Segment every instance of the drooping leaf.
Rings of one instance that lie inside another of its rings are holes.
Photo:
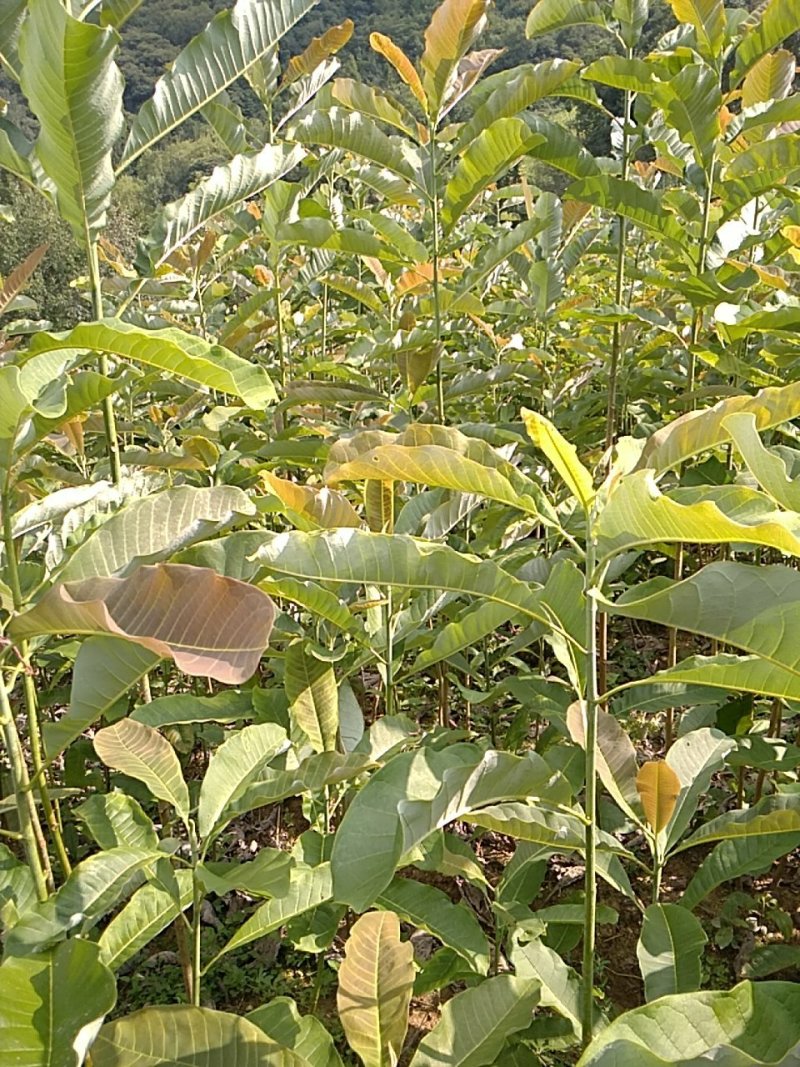
[[[704,1063],[710,1058],[731,1067],[750,1067],[754,1064],[789,1064],[797,1054],[800,1042],[796,1020],[800,1009],[800,988],[794,983],[769,982],[757,983],[743,982],[728,991],[710,991],[672,996],[624,1013],[597,1035],[580,1060],[579,1067],[660,1067],[664,1064]]]
[[[290,517],[298,517],[304,524],[303,529],[332,529],[342,527],[359,527],[363,524],[361,518],[344,495],[326,487],[317,488],[280,478],[268,471],[263,471],[261,475],[269,491],[275,495],[285,507]]]
[[[21,86],[40,126],[36,144],[36,157],[48,178],[54,183],[59,210],[79,240],[94,241],[105,225],[114,179],[111,152],[123,128],[123,80],[114,58],[118,40],[117,32],[72,18],[63,5],[44,0],[30,0],[19,40]]]
[[[720,841],[702,862],[693,875],[680,900],[680,905],[688,909],[693,909],[707,897],[714,889],[728,881],[750,873],[757,874],[768,870],[776,860],[790,852],[800,844],[800,829],[784,834],[763,834],[733,837]]]
[[[443,1006],[440,1019],[431,1031],[422,1040],[411,1062],[411,1067],[481,1067],[502,1063],[501,1055],[505,1042],[509,1035],[524,1029],[530,1024],[533,1010],[539,1001],[539,983],[534,979],[520,978],[507,975],[498,975],[490,978],[477,987],[460,992]]]
[[[693,992],[701,987],[701,958],[707,938],[699,921],[690,912],[676,904],[652,904],[645,913],[637,949],[637,956],[645,987],[647,1002],[672,994]]]
[[[800,28],[800,4],[795,0],[769,0],[759,10],[759,17],[748,26],[737,49],[734,69],[731,74],[731,88],[735,87],[744,75],[759,58],[779,45]]]
[[[359,1056],[365,1067],[389,1067],[396,1062],[402,1048],[408,1024],[408,1011],[414,980],[413,947],[409,942],[401,943],[399,919],[391,910],[364,913],[353,925],[345,946],[345,956],[340,966],[337,1002],[340,1020],[349,1044]]]
[[[128,845],[155,851],[158,847],[158,838],[154,825],[137,801],[123,792],[116,791],[106,794],[94,794],[75,809],[75,815],[83,822],[100,848],[110,848]]]
[[[605,17],[601,5],[593,0],[538,0],[527,18],[526,33],[528,39],[568,27],[580,25],[605,25]]]
[[[105,1015],[113,1008],[116,998],[115,982],[110,970],[99,961],[97,945],[74,938],[46,952],[21,958],[7,957],[0,966],[0,984],[3,994],[0,1004],[0,1021],[4,1057],[17,1067],[74,1067],[82,1062]]]
[[[327,59],[346,45],[352,36],[354,28],[354,22],[348,18],[337,25],[330,27],[321,36],[315,36],[301,54],[291,57],[286,66],[281,85],[286,86],[292,84],[301,78],[309,76]]]
[[[147,330],[113,319],[91,323],[81,324],[68,332],[59,334],[37,333],[31,343],[30,352],[66,352],[71,355],[84,351],[104,353],[115,358],[126,359],[176,375],[202,387],[235,396],[256,409],[261,409],[276,399],[274,387],[263,368],[236,355],[219,345],[212,344],[177,329]]]
[[[227,684],[241,684],[252,676],[269,639],[275,612],[271,599],[254,586],[216,575],[213,571],[180,564],[161,564],[151,567],[141,567],[127,578],[89,578],[52,587],[34,608],[15,618],[12,629],[18,638],[60,633],[111,634],[133,640],[162,658],[173,658],[180,669],[191,674],[210,677]]]
[[[578,976],[553,949],[549,948],[541,939],[518,931],[514,936],[511,960],[518,978],[535,979],[540,983],[539,994],[539,1005],[553,1009],[569,1021],[576,1035],[580,1033],[581,1023],[581,982]]]
[[[136,116],[130,130],[119,167],[125,169],[143,152],[180,125],[250,69],[316,4],[319,0],[281,0],[280,4],[267,0],[238,0],[233,7],[216,15],[201,33],[189,42],[156,84],[152,98],[146,101]]]
[[[309,1067],[342,1067],[342,1062],[330,1035],[321,1022],[313,1015],[300,1016],[294,1001],[288,997],[276,997],[247,1015],[247,1019],[254,1023],[277,1042],[292,1050],[306,1061]]]
[[[237,1015],[208,1008],[177,1005],[146,1008],[108,1023],[102,1028],[92,1049],[92,1067],[173,1067],[178,1064],[190,1064],[194,1067],[306,1067],[305,1060],[272,1040],[255,1024]]]
[[[100,730],[94,737],[94,746],[98,756],[106,765],[144,783],[154,796],[171,804],[182,819],[188,818],[189,806],[188,788],[183,777],[179,761],[172,745],[153,728],[128,718]]]
[[[752,412],[742,412],[726,416],[723,424],[751,472],[763,489],[780,505],[790,511],[800,511],[800,484],[792,480],[782,459],[763,445],[757,430],[757,416]]]

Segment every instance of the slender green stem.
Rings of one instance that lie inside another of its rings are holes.
[[[191,999],[194,1006],[200,1007],[202,968],[201,915],[203,901],[205,893],[197,873],[197,868],[201,860],[201,852],[195,829],[190,820],[188,827],[192,860],[193,890],[192,924],[191,993]]]
[[[622,352],[622,323],[615,322],[613,328],[611,360],[609,370],[608,401],[605,446],[608,450],[614,442],[617,430],[618,406],[618,384],[619,370]],[[615,303],[618,309],[624,300],[627,227],[627,221],[621,214],[617,217],[618,229],[618,242],[615,281]],[[621,152],[621,179],[626,180],[628,176],[630,160],[630,130],[633,94],[630,90],[625,90],[623,112],[623,130]],[[629,47],[626,54],[628,60],[633,58],[633,49]]]
[[[36,690],[33,678],[26,670],[23,674],[23,691],[28,727],[28,739],[31,757],[31,767],[47,825],[65,878],[71,873],[71,866],[61,832],[58,818],[50,797],[44,767],[43,749]],[[6,562],[7,576],[15,612],[21,611],[24,603],[20,579],[12,522],[12,509],[10,495],[7,491],[0,500],[2,511],[3,545]],[[18,651],[26,665],[30,659],[28,642],[23,640]],[[45,863],[48,882],[52,884],[52,874]]]
[[[432,217],[432,283],[434,314],[434,328],[437,345],[441,345],[442,331],[440,297],[440,231],[438,173],[436,151],[435,125],[431,123],[429,129]],[[443,424],[445,419],[444,388],[442,357],[441,352],[437,364],[437,415],[439,422]]]
[[[105,434],[106,448],[112,480],[116,485],[121,482],[121,468],[119,444],[112,396],[108,396],[102,402],[102,410]],[[102,319],[104,314],[98,251],[96,241],[87,240],[87,257],[90,279],[93,315],[96,320]],[[99,371],[106,377],[109,373],[109,363],[107,355],[100,355],[99,360]]]
[[[14,790],[16,811],[27,860],[38,899],[43,902],[48,896],[47,881],[38,842],[41,840],[41,828],[36,832],[38,818],[29,785],[28,774],[4,676],[0,670],[0,723],[7,752]]]
[[[276,326],[276,345],[278,358],[280,379],[281,386],[285,389],[287,378],[284,323],[283,319],[282,298],[279,268],[279,256],[274,256],[273,269],[274,285],[273,289],[275,306]]]
[[[587,516],[586,577],[585,636],[586,655],[585,708],[585,900],[583,942],[583,966],[582,1042],[585,1047],[592,1041],[594,1021],[594,981],[597,897],[596,871],[597,769],[597,739],[599,700],[597,672],[597,601],[593,594],[597,580],[596,548],[592,531],[592,516]]]

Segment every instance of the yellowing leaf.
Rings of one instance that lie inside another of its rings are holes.
[[[361,527],[361,518],[343,494],[325,487],[319,489],[280,478],[268,471],[263,471],[261,476],[266,486],[281,502],[293,518],[297,517],[302,521],[302,529],[332,529],[342,527]]]
[[[420,63],[424,73],[425,92],[433,107],[437,112],[441,107],[451,80],[457,70],[458,64],[485,26],[491,0],[443,0],[432,16],[431,21],[425,32],[425,49]]]
[[[178,758],[169,742],[154,729],[142,723],[127,718],[99,731],[94,738],[95,751],[104,764],[144,783],[155,797],[171,804],[182,818],[188,818],[189,800],[188,788],[182,774]]]
[[[658,833],[666,827],[672,816],[681,788],[680,780],[674,770],[664,761],[649,761],[640,768],[636,781],[637,788],[647,820],[654,832]]]
[[[427,113],[428,101],[418,73],[408,57],[388,36],[380,33],[375,32],[370,35],[370,44],[373,49],[387,59],[400,77],[410,89]]]
[[[341,49],[350,39],[353,33],[354,25],[353,21],[348,18],[341,23],[326,30],[322,35],[314,37],[310,43],[301,54],[293,57],[289,61],[282,82],[284,86],[292,83],[304,76],[309,75],[327,59]]]
[[[540,414],[523,408],[522,417],[527,431],[535,446],[542,450],[553,465],[573,495],[577,498],[584,510],[588,511],[594,497],[594,492],[592,476],[579,460],[575,448],[560,433],[550,421]]]
[[[394,912],[380,911],[363,914],[353,926],[346,944],[344,960],[340,966],[337,1005],[347,1041],[361,1059],[365,1067],[394,1067],[403,1045],[407,1028],[409,1003],[414,980],[413,947],[409,942],[401,943],[399,919]]]

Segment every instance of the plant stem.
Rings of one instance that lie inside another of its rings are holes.
[[[583,964],[582,1045],[586,1046],[592,1041],[594,1020],[594,978],[597,894],[596,873],[597,765],[598,691],[597,666],[598,655],[597,642],[597,602],[593,594],[597,577],[596,550],[592,528],[592,516],[587,516],[585,637],[586,657],[585,706],[585,812],[586,818],[585,841],[585,903],[583,937]]]
[[[102,409],[107,453],[112,480],[116,486],[121,482],[121,468],[118,436],[112,396],[108,396],[102,400]],[[93,315],[96,320],[101,320],[104,315],[97,241],[87,241],[87,257],[90,279]],[[109,363],[107,355],[100,355],[99,360],[99,370],[102,375],[109,376]]]
[[[41,828],[36,832],[38,819],[29,785],[28,774],[4,676],[0,670],[0,725],[2,725],[3,737],[8,756],[14,790],[16,810],[28,865],[32,876],[36,893],[40,902],[48,899],[47,881],[38,842],[41,838]]]
[[[608,403],[605,444],[606,451],[610,448],[615,440],[617,428],[617,403],[618,381],[622,342],[622,326],[620,322],[614,322],[613,329],[611,360],[609,370]],[[618,231],[618,242],[615,284],[615,304],[619,309],[624,299],[627,226],[627,221],[621,214],[617,217]],[[629,170],[631,109],[633,96],[631,90],[624,90],[623,129],[621,153],[621,180],[627,180]],[[631,60],[633,56],[632,46],[626,49],[626,59]]]
[[[285,389],[287,376],[284,329],[282,305],[282,299],[279,270],[279,257],[275,256],[273,267],[275,312],[276,318],[276,343],[279,365],[280,382]]]
[[[195,1007],[200,1007],[202,969],[201,916],[202,904],[204,896],[204,888],[197,875],[197,868],[201,860],[201,856],[199,844],[194,827],[190,820],[188,828],[192,860],[193,894],[192,919],[191,1002]]]
[[[23,675],[23,694],[25,703],[32,770],[47,825],[57,854],[64,878],[69,877],[71,866],[64,843],[59,822],[50,797],[44,770],[43,749],[36,691],[33,678],[27,671]],[[2,512],[3,544],[9,585],[15,612],[21,612],[24,601],[20,581],[15,541],[13,536],[12,513],[10,494],[6,491],[0,501]],[[21,641],[19,651],[23,662],[27,664],[30,660],[28,641]],[[48,881],[52,885],[52,873],[48,870]],[[49,860],[45,865],[49,869]]]
[[[435,126],[432,122],[429,128],[430,154],[433,243],[432,250],[432,282],[434,313],[434,327],[437,346],[441,346],[442,329],[440,299],[440,232],[438,174],[436,152]],[[437,363],[437,416],[440,423],[445,423],[444,387],[441,350]]]

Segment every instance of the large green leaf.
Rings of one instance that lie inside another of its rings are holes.
[[[210,176],[197,184],[187,195],[166,206],[157,218],[140,250],[139,265],[144,274],[152,273],[179,248],[188,241],[213,219],[261,191],[296,167],[304,157],[304,150],[298,145],[266,145],[260,152],[249,155],[237,155],[229,163],[216,167]]]
[[[734,837],[720,841],[703,861],[693,875],[679,902],[684,908],[693,909],[715,889],[726,882],[750,873],[759,874],[769,869],[774,862],[800,845],[800,830],[795,830],[787,833],[777,834],[762,834]]]
[[[302,144],[344,149],[417,185],[422,188],[418,159],[406,152],[393,140],[368,116],[340,108],[334,107],[327,110],[315,110],[292,126],[290,133],[292,139]]]
[[[698,453],[719,447],[730,439],[730,434],[725,428],[725,419],[732,414],[750,412],[755,415],[757,429],[763,430],[794,418],[800,411],[800,384],[792,384],[784,387],[770,387],[760,390],[755,396],[745,395],[725,399],[710,408],[689,412],[657,431],[648,439],[637,465],[640,468],[651,468],[659,472],[675,467]]]
[[[15,1067],[76,1067],[81,1063],[104,1016],[113,1008],[116,998],[116,986],[110,970],[99,961],[97,946],[82,940],[75,939],[63,943],[52,950],[24,958],[7,958],[0,966],[0,984],[3,994],[0,1004],[0,1024],[4,1060]]]
[[[704,635],[758,655],[768,662],[800,676],[800,615],[797,610],[800,599],[800,575],[794,570],[783,565],[757,566],[726,561],[709,565],[682,582],[670,583],[658,580],[630,591],[610,608],[611,612]]]
[[[14,956],[40,951],[78,929],[84,932],[92,927],[143,881],[143,868],[152,868],[164,858],[164,853],[151,850],[124,846],[105,850],[83,860],[74,868],[66,881],[50,899],[27,911],[6,936],[5,950]]]
[[[331,869],[327,862],[314,867],[297,864],[291,871],[289,892],[282,897],[265,901],[236,932],[207,966],[206,971],[224,954],[251,942],[266,936],[292,919],[305,913],[332,899]]]
[[[734,746],[734,742],[717,730],[704,728],[692,731],[679,738],[672,746],[667,754],[666,761],[680,781],[680,791],[669,823],[666,829],[666,850],[670,851],[677,845],[687,828],[703,795],[707,792],[713,774],[721,768],[725,757]]]
[[[764,797],[750,808],[731,810],[701,825],[688,839],[684,840],[676,852],[685,850],[699,844],[723,840],[764,835],[774,838],[787,834],[791,836],[800,832],[800,800],[792,794],[776,794]]]
[[[48,758],[53,759],[66,749],[75,739],[101,717],[145,674],[159,663],[161,656],[140,645],[122,638],[103,635],[90,637],[83,641],[73,665],[69,708],[56,721],[43,723],[43,739]]]
[[[792,511],[800,511],[800,482],[793,481],[788,472],[786,463],[779,455],[767,449],[763,444],[757,431],[757,418],[754,412],[742,412],[725,417],[724,428],[730,435],[750,471],[756,479],[763,490],[782,507]]]
[[[275,388],[263,368],[239,357],[220,345],[213,344],[174,328],[147,330],[113,319],[79,325],[67,333],[55,334],[41,332],[35,335],[30,347],[31,353],[58,352],[75,355],[82,351],[100,352],[120,359],[124,359],[176,375],[202,387],[235,396],[254,408],[262,408],[276,399]]]
[[[258,777],[259,773],[287,744],[285,731],[277,725],[269,723],[248,726],[229,737],[219,746],[212,757],[201,787],[198,809],[198,829],[201,837],[206,837],[221,826],[233,813],[232,805]]]
[[[19,639],[46,634],[74,633],[91,635],[110,634],[136,642],[162,658],[173,658],[181,670],[230,684],[241,684],[252,676],[269,641],[276,608],[260,589],[232,579],[224,578],[207,569],[178,564],[162,564],[140,568],[126,578],[90,578],[52,586],[37,605],[13,620],[12,630]]]
[[[119,167],[124,170],[144,151],[184,122],[255,65],[319,0],[237,0],[233,8],[217,14],[200,34],[191,40],[156,84],[152,98],[143,105],[132,124]]]
[[[581,1058],[578,1067],[661,1067],[665,1064],[689,1066],[713,1061],[729,1067],[751,1067],[773,1065],[790,1067],[800,1051],[800,986],[793,983],[768,982],[758,983],[743,982],[730,990],[674,995],[622,1014],[597,1036]]]
[[[554,618],[542,600],[538,590],[513,577],[490,560],[480,561],[474,557],[461,554],[444,545],[435,545],[402,535],[385,535],[353,529],[342,529],[309,534],[293,532],[273,536],[258,550],[256,557],[259,563],[276,573],[298,578],[342,584],[352,583],[418,591],[426,590],[447,591],[485,598],[505,605],[549,626],[554,625]]]
[[[748,21],[747,28],[737,49],[735,67],[731,74],[731,88],[736,84],[759,58],[779,45],[800,28],[800,3],[796,0],[767,0],[766,4],[759,8],[759,18]]]
[[[104,929],[99,940],[100,958],[112,970],[118,969],[141,950],[185,910],[189,907],[193,899],[193,885],[191,871],[180,870],[175,872],[179,895],[178,900],[162,886],[154,883],[144,885],[135,892],[127,903]]]
[[[114,181],[111,152],[123,128],[123,79],[113,57],[118,41],[117,32],[74,19],[58,0],[30,0],[19,40],[21,86],[40,125],[35,151],[41,167],[56,187],[59,213],[68,221],[79,240],[93,241],[104,227]]]
[[[518,930],[514,935],[511,960],[518,978],[535,979],[540,983],[539,994],[539,1004],[543,1007],[552,1008],[569,1021],[576,1036],[580,1034],[582,1009],[582,983],[575,971],[567,965],[559,955],[538,938]]]
[[[459,160],[445,188],[441,216],[445,235],[449,232],[477,196],[490,184],[498,179],[520,158],[545,141],[544,135],[531,130],[526,122],[519,117],[497,118],[490,126],[481,130],[468,146]]]
[[[481,1067],[502,1063],[502,1051],[508,1035],[529,1027],[533,1011],[539,1001],[539,984],[536,980],[505,975],[498,975],[487,980],[477,987],[463,991],[446,1002],[436,1025],[422,1040],[411,1062],[411,1067]]]
[[[693,146],[697,163],[707,170],[715,156],[720,133],[720,114],[722,99],[718,74],[706,64],[697,63],[684,66],[676,76],[668,82],[661,81],[655,86],[654,99],[661,108],[667,122],[679,135],[682,141]],[[676,3],[690,3],[694,5],[695,0],[672,0]],[[722,0],[714,0],[718,5],[722,12]]]
[[[531,38],[568,27],[580,25],[593,25],[604,26],[606,22],[602,6],[594,0],[538,0],[527,18],[526,35]]]
[[[549,59],[535,65],[525,64],[497,76],[497,85],[476,108],[471,118],[463,125],[458,134],[456,145],[460,148],[472,142],[477,135],[499,118],[512,117],[523,111],[539,100],[555,92],[573,77],[580,68],[579,62],[560,59]],[[487,88],[491,78],[484,83]]]
[[[718,55],[724,43],[726,27],[726,18],[723,0],[668,0],[677,19],[694,27],[701,50],[709,59]]]
[[[691,992],[701,987],[701,958],[707,938],[699,921],[686,909],[670,903],[650,905],[645,912],[637,952],[638,961],[644,982],[647,1002],[670,994]]]
[[[218,486],[203,488],[180,486],[132,501],[109,519],[82,544],[67,561],[59,576],[65,582],[97,577],[124,577],[141,565],[155,563],[171,556],[195,542],[207,539],[238,519],[255,515],[255,507],[243,490],[230,486]]]
[[[348,1042],[360,1058],[365,1067],[392,1067],[401,1052],[408,1024],[408,1012],[415,973],[412,944],[400,941],[400,924],[397,915],[390,911],[377,911],[362,915],[353,925],[345,946],[345,956],[339,968],[337,1002],[339,1016]]]
[[[411,879],[396,877],[377,898],[376,905],[380,908],[394,912],[404,921],[424,929],[457,953],[477,972],[485,975],[489,968],[489,947],[488,942],[473,912],[463,903],[454,904],[440,889]]]
[[[106,1024],[101,1030],[92,1048],[92,1067],[230,1067],[308,1067],[307,1061],[269,1038],[256,1024],[236,1015],[212,1009],[180,1005],[176,1006],[147,1008]]]
[[[626,218],[642,229],[653,232],[673,243],[679,249],[685,240],[685,233],[678,221],[666,211],[658,195],[641,187],[632,181],[605,174],[598,174],[590,177],[583,177],[571,184],[565,192],[565,197],[589,203]]]
[[[332,664],[316,657],[303,641],[294,641],[286,649],[284,663],[284,684],[290,707],[290,714],[307,737],[313,749],[317,752],[336,750],[339,728],[339,706],[337,684]]]
[[[111,726],[103,728],[95,735],[94,746],[98,756],[106,765],[144,783],[153,796],[172,805],[181,818],[187,819],[189,810],[189,794],[176,753],[168,741],[152,728],[131,719],[123,719]]]
[[[737,656],[730,654],[719,654],[715,656],[693,656],[681,661],[677,666],[660,671],[646,679],[647,683],[660,683],[668,688],[677,685],[695,685],[734,691],[744,691],[793,700],[800,700],[800,682],[796,674],[769,663],[757,656]],[[636,683],[632,683],[631,694],[635,691]]]
[[[276,1041],[289,1048],[307,1061],[309,1067],[342,1067],[342,1061],[328,1032],[322,1022],[313,1015],[301,1016],[293,1000],[288,997],[276,997],[248,1014],[247,1019],[253,1022]]]
[[[97,844],[102,848],[110,848],[128,845],[155,851],[158,847],[158,837],[153,823],[145,813],[138,801],[122,792],[116,791],[106,794],[95,793],[73,810],[74,814],[82,821]]]
[[[415,140],[419,135],[415,119],[402,104],[382,90],[347,78],[338,78],[332,83],[331,94],[334,101],[351,110],[356,111],[372,119],[380,121],[392,126]]]
[[[702,492],[692,489],[681,489],[668,494],[661,492],[651,470],[641,470],[626,477],[617,485],[594,525],[601,558],[607,558],[634,547],[665,542],[683,542],[712,544],[739,543],[771,547],[787,555],[800,555],[800,516],[776,510],[772,501],[763,494],[739,485],[703,487]]]

